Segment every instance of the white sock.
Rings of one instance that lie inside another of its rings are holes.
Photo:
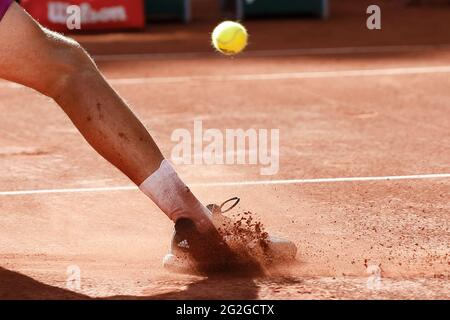
[[[209,210],[202,204],[198,200],[180,178],[170,163],[170,162],[164,159],[161,163],[160,167],[139,186],[140,190],[145,194],[174,222],[181,218],[189,218],[195,223],[199,232],[205,232],[213,226],[212,224]]]

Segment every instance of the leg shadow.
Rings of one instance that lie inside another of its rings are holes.
[[[253,300],[258,298],[259,286],[255,283],[255,279],[249,278],[217,277],[209,277],[190,284],[183,290],[154,295],[138,297],[130,296],[116,296],[105,298],[107,299],[122,300],[138,299],[165,300]]]
[[[64,289],[47,285],[22,274],[5,269],[0,266],[0,299],[3,300],[80,300],[92,299],[88,296],[80,294]]]
[[[168,300],[223,299],[242,299],[246,300],[257,299],[259,288],[253,278],[241,277],[213,276],[190,284],[183,290],[154,295],[142,296],[115,296],[98,298],[101,300]],[[68,290],[52,286],[45,284],[25,275],[12,271],[0,267],[0,300],[94,300],[94,298]]]

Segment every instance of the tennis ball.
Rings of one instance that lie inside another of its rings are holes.
[[[244,26],[236,22],[230,21],[224,21],[217,26],[214,30],[212,34],[212,43],[215,48],[220,52],[226,55],[231,55],[239,53],[246,47],[248,38],[248,33]]]

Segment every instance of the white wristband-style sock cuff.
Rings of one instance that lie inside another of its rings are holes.
[[[161,163],[160,167],[139,186],[140,190],[145,194],[174,222],[181,218],[189,218],[196,224],[197,228],[200,232],[205,232],[212,227],[211,215],[208,209],[202,204],[198,200],[180,178],[170,163],[170,162],[164,159]]]

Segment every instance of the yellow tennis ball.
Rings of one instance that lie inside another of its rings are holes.
[[[217,26],[214,30],[212,34],[212,41],[213,45],[216,49],[222,53],[227,55],[231,55],[239,53],[246,47],[248,39],[248,35],[247,31],[244,26],[239,23],[231,21],[224,21]]]

